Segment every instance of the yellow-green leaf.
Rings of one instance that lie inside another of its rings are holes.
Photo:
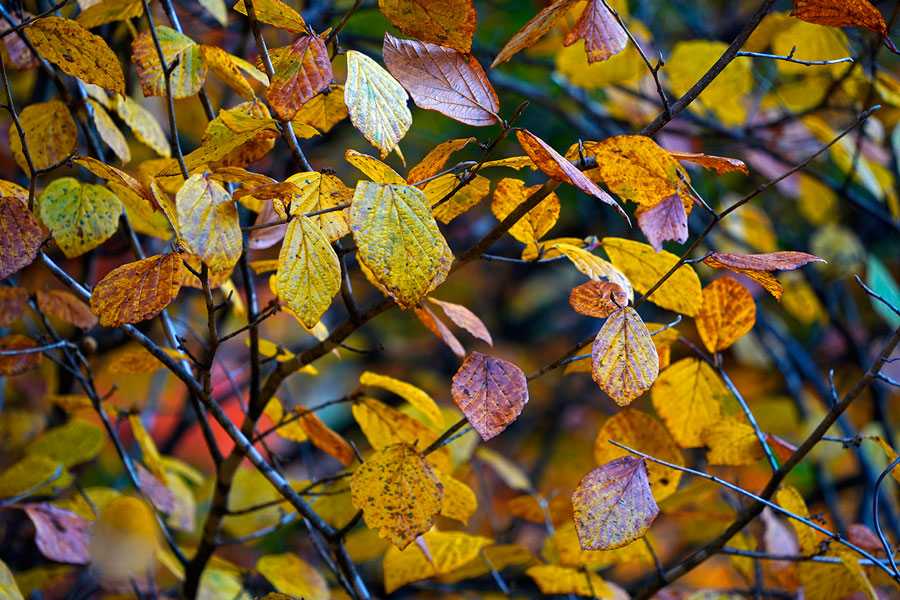
[[[70,484],[72,480],[72,476],[64,466],[56,459],[40,454],[27,455],[0,474],[0,498],[6,499],[45,489],[56,488],[62,488]],[[41,485],[49,482],[49,486]]]
[[[177,59],[178,63],[170,74],[172,97],[177,98],[186,98],[197,94],[206,77],[207,65],[199,46],[190,38],[169,27],[157,25],[156,29],[166,66],[170,68]],[[132,43],[132,58],[145,96],[166,96],[166,85],[164,72],[150,29],[142,32]]]
[[[384,69],[369,57],[355,50],[349,50],[347,54],[347,79],[344,98],[354,127],[359,130],[368,141],[380,150],[381,158],[385,158],[397,145],[411,125],[412,117],[407,105],[408,96],[406,90]]]
[[[160,156],[168,159],[171,155],[171,149],[167,138],[158,122],[150,112],[128,95],[123,98],[116,96],[116,110],[119,116],[129,127],[137,140],[151,148]]]
[[[72,177],[64,177],[53,181],[39,197],[39,215],[41,220],[51,231],[55,240],[67,258],[76,257],[98,246],[111,237],[117,231],[119,218],[122,212],[122,205],[118,197],[106,188],[101,185],[82,183]]]
[[[79,23],[86,28],[91,29],[108,23],[140,17],[143,12],[143,6],[141,0],[101,0],[79,12],[75,19]]]
[[[42,455],[62,463],[66,468],[70,468],[94,458],[101,450],[106,440],[106,433],[102,428],[90,422],[79,419],[73,419],[65,424],[49,429],[25,447],[25,453],[31,455]]]
[[[176,195],[176,205],[179,231],[190,251],[200,257],[213,272],[221,272],[232,268],[236,263],[242,251],[242,239],[236,206],[225,188],[214,180],[201,174],[195,174],[188,179]]]
[[[4,600],[25,600],[9,567],[0,559],[0,597]]]
[[[341,269],[339,259],[324,233],[309,217],[302,216],[292,220],[288,226],[284,241],[279,254],[276,278],[276,287],[279,297],[286,302],[296,317],[307,327],[313,327],[328,308],[341,286]]]

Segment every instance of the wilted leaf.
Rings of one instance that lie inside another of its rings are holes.
[[[170,67],[178,61],[170,76],[172,97],[177,98],[186,98],[197,94],[206,77],[207,65],[199,46],[190,38],[169,27],[157,26],[156,31],[162,49],[166,67]],[[132,57],[144,96],[166,96],[166,84],[164,71],[150,29],[142,32],[132,43]]]
[[[499,101],[481,66],[473,56],[443,46],[411,40],[402,40],[385,33],[383,48],[384,62],[390,72],[409,92],[417,106],[424,109],[434,110],[465,124],[476,126],[487,126],[496,123]]]
[[[266,93],[266,97],[275,113],[283,120],[289,121],[294,118],[301,107],[317,95],[328,88],[333,79],[332,66],[323,39],[314,35],[302,35],[289,47],[279,54],[273,64],[274,73]]]
[[[0,232],[0,280],[5,279],[33,262],[37,255],[43,242],[44,236],[40,226],[27,206],[27,204],[18,198],[4,195],[0,197],[0,220],[4,225]]]
[[[580,314],[600,318],[605,318],[621,308],[628,305],[628,297],[619,285],[615,283],[602,281],[590,281],[572,289],[569,298],[569,304]]]
[[[19,114],[19,119],[25,133],[25,142],[35,169],[46,169],[60,163],[76,150],[77,138],[77,131],[75,123],[66,105],[62,102],[54,100],[53,101],[29,104]],[[9,148],[18,166],[28,174],[29,169],[23,153],[22,142],[15,125],[11,125],[9,131]]]
[[[728,465],[737,466],[752,465],[765,454],[752,426],[733,418],[726,418],[707,427],[700,433],[703,444],[709,448],[707,459],[710,465]]]
[[[313,327],[328,308],[341,286],[341,269],[339,260],[323,231],[308,217],[302,216],[292,220],[288,225],[287,232],[279,256],[279,267],[276,276],[278,296],[286,302],[295,316],[307,327]]]
[[[480,436],[486,441],[498,435],[517,419],[528,400],[527,382],[524,373],[515,365],[505,360],[474,352],[468,356],[452,379],[451,395],[454,402]]]
[[[753,254],[745,255],[714,252],[704,260],[707,264],[718,263],[723,267],[753,271],[793,270],[813,261],[825,262],[824,260],[808,253],[793,251],[784,251],[762,254]]]
[[[4,286],[0,288],[0,327],[4,327],[18,320],[24,312],[27,305],[28,297],[28,292],[24,288]]]
[[[560,202],[555,193],[551,193],[527,213],[509,229],[509,233],[516,239],[524,243],[535,243],[553,227],[559,217],[560,209]],[[520,179],[504,178],[497,185],[491,203],[491,210],[498,220],[503,220],[519,205],[540,189],[540,185],[526,187]]]
[[[526,574],[534,580],[543,595],[565,594],[596,598],[610,598],[612,593],[601,577],[590,571],[548,564],[544,565],[533,566],[526,570]]]
[[[594,458],[598,465],[603,465],[614,459],[629,455],[627,451],[610,443],[611,440],[675,465],[684,465],[684,458],[669,434],[659,422],[647,413],[629,408],[619,412],[608,419],[603,425],[598,433],[594,446]],[[654,462],[648,462],[647,467],[649,483],[656,501],[661,501],[675,492],[681,479],[682,472]]]
[[[122,208],[120,200],[112,192],[100,185],[83,183],[71,177],[55,179],[38,198],[40,219],[51,231],[55,240],[67,258],[76,257],[102,244],[116,232]]]
[[[129,96],[123,98],[116,96],[116,110],[119,116],[129,127],[137,140],[151,148],[160,156],[166,158],[171,157],[171,149],[168,140],[161,127],[153,115],[145,108]]]
[[[163,310],[175,299],[182,285],[183,264],[181,254],[171,253],[152,257],[118,267],[106,275],[93,290],[91,297],[91,311],[100,318],[100,323],[107,327],[114,327],[127,323],[131,324],[153,318]]]
[[[604,0],[590,0],[573,28],[567,35],[563,45],[568,46],[583,38],[585,42],[585,50],[588,62],[604,61],[625,49],[628,42],[628,36],[624,30],[607,7]]]
[[[649,528],[659,511],[650,489],[646,459],[624,456],[613,460],[587,474],[581,481],[572,496],[576,529],[583,550],[607,550],[621,547],[643,536]]]
[[[42,359],[42,353],[31,351],[39,345],[33,340],[25,335],[14,334],[0,338],[0,352],[9,352],[24,351],[18,354],[8,355],[0,355],[0,376],[15,376],[39,367]]]
[[[756,306],[750,293],[744,286],[730,277],[725,276],[717,279],[704,288],[702,308],[695,321],[701,339],[708,350],[713,353],[726,349],[738,339],[751,330],[755,322]]]
[[[431,528],[436,514],[440,511],[443,489],[437,476],[427,460],[411,445],[402,443],[389,446],[371,456],[358,468],[351,479],[351,493],[354,507],[363,511],[363,517],[368,527],[378,530],[379,536],[386,539],[402,550]]]
[[[551,29],[558,21],[564,17],[576,2],[575,0],[558,0],[551,5],[545,8],[510,39],[497,55],[490,67],[491,69],[502,63],[507,61],[518,52],[533,45]]]
[[[220,184],[207,176],[197,174],[190,177],[183,185],[176,195],[176,205],[179,231],[189,250],[201,258],[212,272],[221,272],[231,269],[236,263],[242,251],[242,237],[236,207],[226,189]]]
[[[424,534],[423,538],[431,554],[427,557],[418,545],[409,547],[404,550],[389,548],[385,554],[383,563],[385,591],[389,594],[404,585],[453,571],[478,557],[479,551],[492,543],[490,538],[472,535],[457,531],[449,532],[431,531]]]
[[[91,558],[88,546],[93,523],[86,520],[74,513],[57,507],[49,503],[26,504],[24,509],[34,525],[35,529],[35,541],[38,548],[45,557],[53,561],[75,564],[87,564],[91,562]]]
[[[260,558],[256,565],[256,570],[272,584],[277,590],[294,598],[302,598],[306,600],[328,600],[329,594],[326,580],[313,567],[293,553],[267,555]]]
[[[425,42],[449,47],[465,53],[470,52],[476,25],[477,14],[471,0],[448,0],[438,3],[430,2],[426,0],[379,0],[379,7],[384,15],[405,35],[414,37]]]
[[[412,186],[379,184],[368,182],[358,182],[350,210],[350,228],[358,247],[357,257],[402,309],[411,308],[433,288],[432,284],[441,274],[446,275],[443,265],[445,241],[436,224],[424,193]]]
[[[408,96],[403,88],[392,76],[369,57],[355,50],[347,51],[347,79],[344,92],[344,97],[352,123],[370,143],[380,150],[381,158],[385,158],[397,145],[406,133],[412,122],[412,117],[407,105]]]
[[[888,27],[883,17],[876,7],[867,0],[793,0],[794,8],[790,14],[804,21],[820,25],[836,27],[845,27],[862,26],[883,36],[888,35]]]
[[[97,318],[91,312],[89,307],[71,293],[61,290],[52,290],[48,291],[38,290],[35,295],[36,301],[40,310],[49,316],[57,318],[83,329],[89,329],[97,323]]]
[[[333,126],[349,115],[344,99],[345,90],[343,85],[332,85],[303,105],[294,117],[294,123],[304,123],[324,133],[328,132]]]
[[[424,304],[413,306],[416,315],[423,324],[449,347],[457,356],[461,358],[465,356],[465,349],[449,328]]]
[[[687,215],[681,198],[674,194],[663,199],[648,209],[641,212],[638,216],[638,225],[654,249],[659,252],[662,248],[662,242],[671,240],[683,245],[687,241],[688,235]]]
[[[359,385],[379,387],[398,395],[417,408],[436,426],[440,428],[444,428],[444,418],[439,407],[427,393],[412,384],[387,376],[365,371],[359,378]]]
[[[121,95],[125,96],[125,81],[121,66],[115,54],[109,47],[102,37],[90,33],[85,27],[73,20],[56,17],[45,17],[33,22],[25,29],[27,36],[41,57],[58,66],[63,72]]]
[[[593,378],[606,393],[621,406],[625,406],[648,389],[656,379],[659,373],[659,365],[657,352],[647,329],[637,312],[633,308],[625,306],[611,315],[599,332],[592,346],[591,353]]]
[[[713,170],[719,175],[730,172],[736,171],[740,171],[745,174],[749,174],[746,164],[742,161],[734,158],[709,155],[697,153],[668,150],[669,154],[677,160],[691,162]]]
[[[650,393],[653,405],[677,444],[683,448],[703,445],[701,434],[705,428],[720,421],[721,408],[720,399],[728,393],[718,374],[706,363],[697,358],[687,358],[674,363],[663,371]]]
[[[580,170],[545,142],[530,132],[524,129],[519,129],[516,133],[519,142],[523,149],[542,172],[553,180],[567,182],[597,199],[613,207],[619,215],[629,221],[627,216],[619,204],[605,192],[599,188]]]
[[[294,33],[301,33],[305,31],[306,27],[306,23],[296,11],[286,4],[278,0],[257,0],[253,2],[254,10],[259,21]],[[239,0],[233,6],[234,10],[244,15],[248,13],[243,0]]]
[[[493,346],[493,341],[489,331],[482,321],[474,313],[464,306],[450,302],[442,301],[429,297],[429,301],[441,307],[445,315],[457,326],[467,331],[475,337]]]
[[[628,279],[636,291],[644,293],[652,286],[678,262],[678,257],[665,251],[656,252],[648,245],[621,238],[604,238],[601,243],[611,261]],[[661,307],[690,316],[696,316],[699,312],[702,302],[702,290],[698,276],[689,265],[683,265],[647,299]]]

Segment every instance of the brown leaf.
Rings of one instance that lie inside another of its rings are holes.
[[[429,297],[428,300],[441,307],[447,317],[455,324],[459,327],[466,330],[475,337],[484,341],[492,346],[493,344],[492,338],[487,328],[477,315],[464,306],[450,302],[442,301]]]
[[[415,314],[424,325],[450,348],[454,354],[460,357],[465,356],[465,350],[460,342],[450,330],[425,304],[420,304],[414,307]]]
[[[524,129],[519,129],[516,134],[520,145],[543,173],[554,180],[568,182],[588,194],[613,207],[618,214],[630,222],[622,207],[610,196],[599,188],[576,167],[545,142],[530,132]]]
[[[5,286],[0,288],[0,327],[4,327],[14,322],[19,319],[27,306],[28,294],[26,290],[22,288]]]
[[[855,523],[848,526],[848,541],[872,553],[884,553],[884,547],[872,529],[862,524]]]
[[[622,287],[615,283],[600,281],[590,281],[572,289],[569,299],[570,304],[576,312],[583,315],[601,318],[605,318],[622,307],[628,305],[628,298]]]
[[[266,97],[275,113],[283,120],[291,120],[303,105],[328,88],[333,80],[332,66],[323,39],[314,35],[303,35],[283,52],[279,54],[273,65],[274,74],[267,91]]]
[[[491,69],[502,63],[507,61],[518,52],[533,45],[555,25],[558,21],[564,17],[576,2],[576,0],[558,0],[550,6],[545,8],[512,37],[497,55],[490,67]]]
[[[525,375],[517,366],[507,361],[479,353],[475,351],[468,356],[452,379],[451,395],[454,402],[473,427],[485,441],[495,437],[515,421],[528,401],[528,390]]]
[[[42,354],[39,352],[27,352],[23,353],[10,355],[0,355],[0,376],[14,376],[38,368],[42,359]],[[0,338],[0,352],[5,352],[27,350],[39,347],[37,343],[27,336],[15,334]]]
[[[565,38],[564,45],[568,46],[583,38],[585,42],[585,50],[589,63],[606,60],[625,49],[629,37],[607,7],[604,0],[590,0],[573,28]]]
[[[35,541],[38,548],[45,557],[54,561],[75,564],[87,564],[91,562],[89,547],[90,535],[93,523],[72,512],[57,507],[49,503],[26,504],[24,510],[35,526]]]
[[[867,0],[794,0],[794,8],[790,14],[804,21],[820,25],[836,27],[845,27],[862,26],[883,36],[888,35],[888,27],[883,17],[876,7]]]
[[[434,110],[463,123],[475,126],[487,126],[498,122],[499,101],[480,64],[472,56],[447,47],[411,40],[402,40],[385,33],[383,48],[384,62],[391,74],[407,89],[417,106],[424,109]]]
[[[646,459],[624,456],[613,460],[587,474],[579,484],[572,496],[576,530],[583,550],[608,550],[621,547],[642,537],[649,528],[659,511],[650,489]]]
[[[0,229],[0,280],[5,279],[33,262],[36,257],[43,242],[44,236],[40,226],[35,218],[24,202],[18,198],[6,196],[0,196],[0,221],[4,225]]]
[[[247,246],[251,249],[258,250],[268,248],[278,243],[284,238],[287,228],[287,224],[281,224],[251,231],[248,236]],[[276,213],[272,202],[265,202],[260,210],[254,223],[257,226],[280,220],[281,217]]]
[[[471,0],[444,0],[437,2],[430,0],[379,0],[379,7],[384,15],[405,35],[414,37],[427,43],[440,44],[468,54],[471,50],[472,39],[476,28],[477,13]]]
[[[813,261],[826,262],[822,259],[807,253],[796,251],[781,251],[762,254],[753,254],[745,255],[714,252],[703,261],[710,266],[720,265],[730,269],[737,269],[754,271],[793,270]],[[719,263],[717,265],[710,263]]]
[[[175,299],[181,287],[183,266],[181,254],[171,253],[152,257],[118,267],[105,276],[95,287],[91,296],[91,311],[100,318],[101,326],[114,327],[127,323],[131,324],[150,319],[156,316]]]
[[[52,290],[48,291],[36,291],[36,298],[37,304],[41,311],[48,315],[70,323],[82,329],[89,329],[97,324],[97,318],[86,304],[70,293],[62,290]]]
[[[6,50],[12,63],[18,71],[23,71],[35,68],[40,64],[40,58],[32,53],[25,41],[17,35],[9,34],[2,38]],[[11,28],[8,21],[4,18],[0,16],[0,33],[4,33]],[[23,21],[31,19],[34,15],[27,11],[22,11],[19,16]]]
[[[663,199],[648,209],[641,212],[638,216],[638,224],[645,236],[656,251],[662,250],[662,241],[671,240],[683,245],[687,241],[688,233],[687,215],[681,197],[676,193]]]
[[[668,150],[669,154],[677,160],[691,162],[713,170],[719,175],[735,171],[740,171],[745,174],[749,174],[746,164],[739,159],[696,153]]]
[[[626,306],[610,316],[599,332],[591,348],[592,370],[592,377],[605,392],[620,406],[625,406],[648,389],[659,375],[659,360],[655,346],[643,321],[634,309]]]

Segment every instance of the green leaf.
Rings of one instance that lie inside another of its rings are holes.
[[[53,181],[39,197],[39,217],[51,231],[55,240],[67,258],[74,258],[98,246],[111,237],[117,230],[119,217],[123,209],[119,198],[106,188],[100,185],[83,183],[71,177],[65,177]]]

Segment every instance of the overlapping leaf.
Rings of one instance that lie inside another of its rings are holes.
[[[395,548],[389,548],[385,554],[383,563],[385,591],[389,594],[404,585],[453,571],[479,556],[479,551],[492,543],[492,539],[482,536],[477,536],[458,531],[431,531],[424,534],[423,538],[431,556],[426,556],[419,546],[411,547],[401,551]]]
[[[601,577],[589,570],[548,564],[544,564],[527,568],[526,573],[535,583],[543,595],[572,595],[599,598],[606,598],[611,597],[612,592]]]
[[[266,97],[275,113],[283,120],[292,120],[301,107],[329,87],[333,79],[332,66],[323,39],[314,35],[302,35],[293,44],[277,54],[277,58],[273,63],[274,73],[266,93]]]
[[[683,245],[688,239],[688,223],[683,201],[679,195],[674,194],[664,198],[638,215],[638,225],[655,251],[661,251],[663,241],[674,241]]]
[[[422,323],[428,329],[449,347],[454,354],[461,358],[465,357],[465,349],[447,325],[436,316],[425,304],[420,304],[414,307],[414,311],[417,317]]]
[[[171,149],[167,138],[158,122],[150,112],[129,96],[122,98],[117,96],[115,102],[116,111],[119,116],[129,127],[137,140],[151,148],[162,157],[167,158],[171,156]]]
[[[75,123],[65,103],[55,100],[47,102],[35,103],[26,106],[18,115],[25,134],[25,142],[35,169],[46,169],[58,164],[75,151],[77,142],[77,131]],[[9,131],[9,147],[19,167],[28,174],[29,170],[23,151],[21,139],[15,126],[11,125]]]
[[[135,323],[155,317],[173,301],[181,288],[183,265],[181,255],[173,253],[154,256],[121,266],[108,273],[95,287],[91,296],[91,311],[98,316],[102,325],[109,327]]]
[[[432,44],[438,44],[452,48],[464,53],[470,52],[476,25],[477,15],[472,0],[447,0],[435,3],[428,0],[379,0],[379,7],[384,15],[404,34]]]
[[[515,365],[505,360],[474,352],[468,356],[452,379],[451,396],[454,402],[480,436],[486,441],[498,435],[517,419],[528,400],[528,388],[524,373]]]
[[[604,281],[590,281],[572,289],[569,298],[570,305],[580,314],[601,318],[605,318],[628,304],[628,297],[618,284]]]
[[[81,10],[75,18],[78,23],[89,29],[113,22],[140,17],[143,12],[143,6],[141,0],[102,0]]]
[[[489,331],[479,317],[466,307],[458,304],[439,300],[429,297],[428,300],[441,308],[446,316],[457,326],[467,331],[475,337],[484,341],[492,346],[493,341]]]
[[[426,183],[423,190],[433,208],[432,213],[436,219],[446,224],[477,205],[490,193],[491,181],[487,178],[477,174],[465,185],[444,201],[446,197],[458,187],[460,180],[455,174],[449,173],[440,176]]]
[[[727,276],[716,279],[703,290],[703,301],[701,310],[696,319],[696,325],[702,341],[708,350],[713,353],[726,349],[754,326],[756,314],[756,306],[750,293],[745,287],[735,280]]]
[[[524,243],[535,243],[549,231],[557,221],[560,211],[560,202],[555,193],[551,193],[530,210],[509,229],[509,233],[516,239]],[[521,204],[540,189],[540,185],[526,187],[522,180],[510,178],[504,178],[497,184],[491,203],[491,210],[498,219],[502,221]]]
[[[253,2],[254,11],[258,20],[269,25],[295,33],[305,32],[306,24],[300,15],[292,8],[279,0],[257,0]],[[244,15],[248,15],[244,0],[239,0],[233,6],[234,10]]]
[[[83,183],[71,177],[65,177],[54,180],[39,197],[39,215],[42,222],[51,230],[53,237],[67,258],[74,258],[102,244],[116,232],[123,207],[118,197],[106,188],[100,185]]]
[[[286,302],[295,316],[307,327],[313,327],[329,307],[334,296],[340,290],[341,280],[341,269],[339,259],[324,233],[309,217],[302,216],[291,221],[288,225],[287,232],[279,256],[279,266],[276,276],[276,287],[280,298]]]
[[[91,312],[89,307],[71,293],[61,290],[38,290],[35,294],[36,303],[41,311],[51,317],[57,318],[83,329],[89,329],[97,323],[97,318]]]
[[[372,59],[356,50],[347,51],[347,80],[344,92],[344,97],[352,123],[370,143],[381,150],[381,158],[385,158],[397,145],[409,129],[413,118],[407,106],[408,96],[402,85]]]
[[[379,387],[398,395],[422,412],[434,425],[440,428],[444,428],[444,418],[438,406],[430,395],[421,389],[409,383],[387,376],[367,371],[360,376],[359,383],[363,386],[370,386]]]
[[[74,564],[89,564],[91,560],[88,544],[90,538],[92,526],[91,522],[70,511],[59,508],[49,503],[26,504],[25,511],[35,527],[35,541],[38,548],[46,558],[59,562]]]
[[[307,600],[326,600],[330,597],[326,580],[310,565],[295,554],[287,552],[282,554],[267,555],[260,558],[256,565],[256,570],[264,577],[280,592],[296,598],[303,598]]]
[[[698,153],[668,150],[669,154],[677,160],[691,162],[697,164],[714,171],[719,175],[735,171],[739,171],[745,174],[749,174],[746,164],[742,161],[734,158],[709,155]]]
[[[33,262],[37,255],[43,242],[44,236],[39,224],[23,200],[13,196],[0,195],[0,220],[4,224],[0,231],[0,280],[5,279]]]
[[[206,77],[207,65],[199,46],[189,37],[171,28],[159,25],[156,30],[166,67],[170,68],[178,61],[170,75],[172,97],[177,98],[186,98],[197,94]],[[132,43],[132,58],[141,83],[142,90],[145,96],[166,96],[166,85],[164,69],[161,63],[150,30],[144,30]]]
[[[823,260],[813,255],[801,252],[790,251],[761,254],[742,255],[715,252],[704,258],[703,263],[714,268],[726,268],[734,272],[746,275],[757,282],[773,295],[776,299],[780,300],[785,287],[769,272],[775,270],[793,270],[810,262]]]
[[[659,362],[657,352],[647,329],[637,312],[633,308],[625,306],[611,315],[599,332],[592,346],[591,353],[593,378],[606,393],[621,406],[625,406],[648,389],[656,379],[659,373]]]
[[[624,274],[609,262],[580,247],[565,243],[556,243],[550,248],[557,250],[567,257],[579,271],[586,275],[593,281],[601,281],[605,280],[620,286],[625,292],[629,302],[634,300],[634,292],[631,284]]]
[[[345,88],[341,85],[333,85],[319,94],[303,105],[294,118],[294,123],[303,123],[317,129],[323,133],[327,132],[335,125],[349,115],[344,99]]]
[[[211,271],[220,272],[230,270],[237,261],[242,251],[242,238],[235,204],[225,188],[219,183],[207,176],[197,174],[190,177],[176,194],[176,206],[179,231],[189,250],[201,258]]]
[[[603,0],[590,0],[573,28],[567,35],[563,45],[568,46],[580,39],[585,39],[585,50],[588,62],[592,63],[605,60],[625,49],[628,42],[628,37],[625,31],[607,7]]]
[[[353,195],[351,190],[344,185],[342,181],[335,176],[327,173],[311,172],[306,172],[293,175],[285,180],[300,188],[291,200],[290,213],[294,215],[299,215],[327,210],[350,202]],[[333,210],[309,217],[325,234],[332,243],[349,233],[348,216],[348,209],[342,210]]]

